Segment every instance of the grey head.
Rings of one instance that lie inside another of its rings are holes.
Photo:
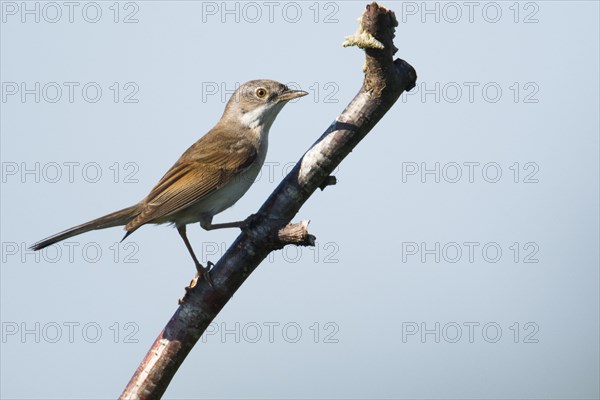
[[[241,85],[234,93],[228,102],[221,120],[227,123],[240,124],[245,127],[252,129],[258,128],[268,131],[276,117],[286,103],[293,99],[307,95],[308,93],[304,91],[290,89],[285,85],[276,81],[264,79],[249,81]]]

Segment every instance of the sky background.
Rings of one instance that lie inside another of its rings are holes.
[[[289,247],[265,260],[225,307],[174,377],[164,398],[583,398],[599,398],[599,2],[382,2],[397,13],[396,53],[416,68],[417,88],[404,95],[337,170],[338,184],[312,196],[295,219],[311,219],[310,230],[318,239],[315,249]],[[215,217],[215,223],[242,219],[256,211],[289,169],[345,107],[362,85],[363,51],[341,46],[344,36],[354,33],[366,1],[239,3],[166,1],[44,3],[3,1],[1,5],[1,293],[1,352],[0,397],[8,399],[75,398],[114,398],[119,395],[154,340],[173,313],[195,269],[176,231],[169,226],[143,227],[123,243],[120,228],[89,233],[35,254],[25,249],[34,242],[62,230],[140,201],[185,149],[216,123],[235,84],[258,78],[274,79],[308,91],[310,95],[286,106],[271,129],[268,159],[254,187],[232,208]],[[196,252],[215,262],[239,233],[234,230],[205,232],[197,224],[187,229]]]

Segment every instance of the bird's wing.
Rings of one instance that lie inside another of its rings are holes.
[[[163,177],[142,202],[140,212],[137,217],[127,224],[125,228],[128,232],[132,232],[144,224],[161,219],[188,207],[210,194],[224,186],[250,166],[257,159],[257,149],[252,143],[234,138],[221,138],[217,141],[197,141]]]

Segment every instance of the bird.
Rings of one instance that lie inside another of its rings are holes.
[[[198,275],[210,279],[208,274],[212,262],[206,268],[199,262],[187,237],[186,225],[199,222],[202,228],[208,231],[214,229],[244,227],[247,222],[241,221],[217,224],[211,223],[214,216],[232,206],[248,191],[261,170],[267,154],[269,131],[275,119],[286,103],[309,93],[301,90],[294,90],[274,80],[260,79],[249,81],[239,86],[231,96],[220,119],[213,128],[188,148],[152,189],[147,196],[136,204],[63,231],[33,244],[30,249],[39,250],[71,237],[95,230],[119,226],[124,226],[126,233],[123,240],[144,225],[169,223],[175,226],[194,262]]]

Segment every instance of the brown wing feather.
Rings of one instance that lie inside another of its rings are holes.
[[[228,183],[242,171],[252,164],[257,156],[257,149],[251,142],[244,140],[239,137],[226,135],[214,140],[214,129],[189,148],[176,163],[161,179],[148,195],[141,203],[142,207],[138,216],[126,225],[125,230],[134,231],[142,225],[166,217],[190,206]]]

